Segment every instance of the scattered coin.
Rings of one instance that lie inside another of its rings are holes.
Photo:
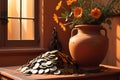
[[[58,75],[62,73],[60,72],[62,71],[58,70],[53,73],[56,75]]]

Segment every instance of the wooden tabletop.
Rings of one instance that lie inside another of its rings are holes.
[[[0,73],[3,77],[4,76],[8,77],[14,80],[80,80],[78,79],[83,80],[103,80],[98,78],[101,77],[108,76],[117,75],[119,76],[120,74],[120,69],[115,67],[108,66],[102,65],[103,66],[107,67],[108,69],[106,71],[98,73],[84,74],[79,74],[65,75],[49,75],[45,74],[41,75],[36,74],[38,75],[33,75],[27,76],[22,73],[16,70],[21,66],[4,67],[1,67],[0,69]],[[93,78],[97,78],[98,79],[93,79]]]

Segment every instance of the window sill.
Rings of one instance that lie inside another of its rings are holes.
[[[27,54],[31,55],[35,55],[41,52],[44,52],[46,50],[42,48],[33,48],[35,47],[31,48],[32,47],[28,48],[1,48],[0,51],[0,56],[9,56],[9,55],[11,56],[18,55],[16,56],[21,55],[29,55]]]

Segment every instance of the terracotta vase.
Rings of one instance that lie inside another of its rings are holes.
[[[70,54],[74,61],[75,60],[79,66],[79,68],[88,69],[93,69],[99,67],[99,64],[102,62],[106,55],[108,48],[108,40],[106,28],[105,30],[102,26],[98,25],[78,25],[76,26],[75,27],[71,32],[71,37],[69,41],[69,48]],[[105,31],[103,32],[102,33],[101,35],[101,30],[102,31]]]

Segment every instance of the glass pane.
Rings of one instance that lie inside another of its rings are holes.
[[[33,20],[22,20],[22,40],[34,40],[34,24]]]
[[[9,19],[8,28],[8,40],[20,40],[20,21],[17,19]]]
[[[20,17],[20,0],[8,0],[8,17]]]
[[[22,17],[25,18],[34,18],[34,0],[22,0]]]

